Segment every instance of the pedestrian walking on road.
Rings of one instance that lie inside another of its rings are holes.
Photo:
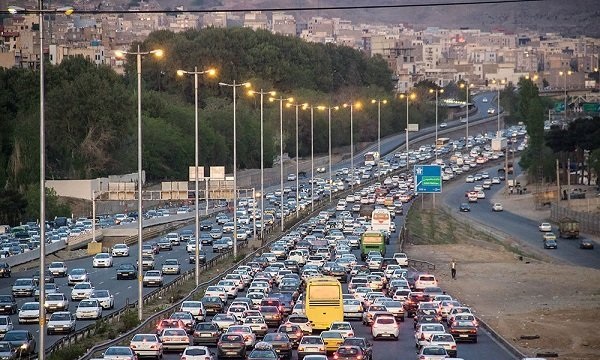
[[[453,260],[452,259],[451,266],[451,275],[452,279],[455,279],[456,277],[456,262]]]

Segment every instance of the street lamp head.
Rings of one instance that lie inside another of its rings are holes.
[[[116,50],[114,53],[116,58],[119,59],[123,59],[127,53],[126,51],[120,50]]]
[[[409,96],[410,100],[415,100],[417,96],[416,93],[411,93]]]
[[[384,104],[387,104],[387,99],[385,99],[381,102]]]
[[[444,89],[439,89],[438,93],[439,92],[440,93],[444,93]]]
[[[338,109],[339,111],[339,106],[336,106],[332,108],[337,111]]]
[[[362,105],[360,102],[356,102],[355,104],[354,102],[354,107],[358,109],[359,109],[363,106]]]
[[[206,70],[205,72],[208,76],[212,77],[216,76],[217,72],[217,70],[213,68]]]
[[[268,93],[272,96],[275,96],[277,94],[276,91],[272,91]]]
[[[250,82],[246,82],[242,84],[241,85],[247,88],[250,88],[251,87],[251,83]]]
[[[25,11],[25,8],[17,6],[9,6],[8,8],[8,12],[13,15],[19,13],[17,12],[21,12]]]
[[[177,70],[176,72],[177,76],[182,76],[188,73],[187,71],[181,70]]]
[[[430,94],[435,92],[437,90],[431,89],[429,89],[429,92]]]
[[[302,109],[305,110],[308,108],[309,108],[309,104],[308,103],[304,103],[303,105],[302,103]]]
[[[252,96],[256,94],[256,91],[252,90],[248,90],[247,92],[248,96]]]
[[[159,58],[163,57],[164,53],[165,52],[161,49],[150,50],[150,54],[152,54],[156,57]]]
[[[290,97],[287,99],[288,103],[293,103],[295,99],[292,97]]]
[[[327,107],[322,105],[320,105],[318,106],[317,107],[318,110],[323,110],[327,109]]]

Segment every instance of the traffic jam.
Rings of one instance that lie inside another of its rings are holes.
[[[437,151],[446,181],[453,164],[442,158],[465,146],[458,141],[439,146],[424,146],[409,153],[396,153],[380,159],[378,153],[372,164],[359,167],[354,174],[338,169],[335,182],[319,181],[286,191],[285,215],[292,214],[297,206],[307,210],[311,203],[356,184],[354,192],[338,200],[336,204],[301,223],[269,246],[268,250],[232,271],[193,300],[183,302],[178,310],[155,324],[154,331],[134,335],[128,344],[110,347],[101,353],[103,359],[167,358],[184,360],[237,358],[242,359],[377,359],[385,341],[408,341],[415,345],[406,356],[421,359],[458,358],[463,342],[477,343],[479,325],[471,309],[450,296],[439,285],[434,275],[411,269],[407,255],[399,251],[397,226],[407,204],[415,197],[413,176],[389,174],[409,164],[430,162]],[[68,268],[65,262],[53,261],[43,275],[46,280],[46,333],[51,334],[67,334],[75,331],[81,321],[95,321],[115,307],[115,294],[98,286],[86,267]],[[109,252],[96,254],[90,261],[92,268],[112,268],[117,280],[136,279],[141,275],[144,287],[162,287],[195,261],[195,233],[186,229],[144,244],[141,268],[135,260],[127,260],[133,252],[127,245],[117,244]],[[0,358],[33,354],[38,350],[33,328],[13,325],[12,319],[18,319],[18,324],[39,323],[39,300],[36,296],[36,274],[32,277],[14,279],[11,294],[0,294],[0,309],[6,314],[0,316],[0,350]],[[199,261],[205,261],[215,253],[232,249],[234,226],[229,214],[219,213],[215,222],[201,222],[199,239],[202,245]],[[265,195],[270,207],[261,215],[253,199],[239,199],[237,212],[250,223],[277,218],[281,211],[278,202],[280,194]],[[251,238],[251,224],[238,225],[237,243]],[[486,144],[487,138],[470,139],[469,147]],[[378,177],[380,181],[360,189],[360,182]],[[184,256],[176,255],[175,248],[185,248]],[[64,278],[69,291],[56,284]],[[480,165],[474,159],[468,164]]]

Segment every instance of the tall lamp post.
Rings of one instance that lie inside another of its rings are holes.
[[[353,111],[355,106],[358,110],[361,106],[361,103],[357,102],[355,103],[352,102],[343,104],[344,109],[345,108],[350,108],[350,133],[351,161],[350,174],[351,184],[351,188],[355,187],[354,186],[355,181],[354,176],[355,178],[354,169],[354,153],[353,130]]]
[[[141,98],[141,86],[142,56],[151,54],[158,58],[162,57],[163,53],[162,49],[158,49],[147,51],[141,51],[138,44],[136,52],[130,51],[119,51],[115,52],[116,58],[122,58],[126,55],[135,55],[137,63],[137,83],[138,117],[137,131],[138,139],[138,180],[138,237],[138,263],[141,268],[142,261],[142,245],[143,241],[142,226],[143,219],[142,196],[142,186],[143,182],[142,175],[142,121]],[[143,318],[143,279],[141,271],[138,274],[138,318],[141,322]]]
[[[497,115],[497,132],[496,137],[500,137],[500,130],[501,126],[500,125],[500,90],[501,86],[506,84],[506,82],[504,79],[498,80],[493,79],[491,83],[497,85],[497,111],[496,109]]]
[[[40,247],[40,260],[39,269],[40,273],[39,286],[39,299],[40,304],[39,309],[39,346],[38,359],[44,360],[45,356],[45,282],[44,274],[45,268],[46,219],[45,208],[46,199],[45,188],[45,161],[46,157],[45,146],[45,99],[44,86],[45,82],[44,65],[44,33],[43,19],[45,13],[63,13],[70,16],[74,10],[72,7],[68,6],[51,9],[43,9],[43,0],[38,0],[38,9],[31,10],[16,6],[12,6],[8,7],[9,13],[14,15],[20,12],[31,12],[38,13],[39,29],[39,89],[40,119],[39,124],[40,170],[40,182],[39,186],[40,196]],[[93,226],[95,226],[95,218],[93,221]]]
[[[468,149],[469,125],[469,93],[471,88],[473,88],[473,84],[471,84],[467,82],[464,82],[460,84],[460,88],[462,89],[466,89],[466,131],[465,144],[465,148]]]
[[[559,74],[561,76],[564,78],[564,113],[565,121],[567,118],[567,76],[573,75],[571,74],[574,73],[570,70],[566,71],[560,71]]]
[[[260,94],[260,177],[261,189],[260,194],[261,200],[260,204],[261,216],[261,227],[260,231],[261,237],[261,242],[264,237],[264,173],[264,95],[276,96],[276,92],[272,91],[263,91],[262,89],[259,91],[249,90],[248,93],[251,96],[256,94]]]
[[[195,285],[199,286],[199,255],[201,243],[199,241],[199,236],[200,232],[199,227],[199,176],[198,172],[199,154],[199,133],[198,110],[198,102],[199,98],[198,93],[198,75],[202,75],[207,74],[208,76],[212,76],[216,75],[216,71],[213,69],[208,69],[203,71],[199,71],[196,65],[193,71],[177,70],[177,76],[194,75],[194,88],[195,102],[194,106],[195,112],[194,132],[195,138],[195,167],[194,171],[195,177]],[[208,205],[208,192],[205,193],[206,202]],[[206,183],[209,182],[205,179]]]
[[[406,147],[406,168],[408,171],[409,165],[409,100],[415,100],[416,98],[416,94],[414,93],[406,93],[404,94],[400,94],[400,99],[406,99],[406,137],[405,141]]]
[[[437,145],[438,135],[438,127],[439,129],[438,122],[438,101],[439,93],[443,93],[445,89],[436,88],[434,89],[429,89],[429,93],[435,93],[435,142],[436,146],[435,151],[435,159],[437,163],[438,157]]]
[[[238,83],[234,80],[231,84],[220,82],[219,85],[224,86],[231,87],[233,90],[233,214],[234,230],[233,234],[234,248],[234,259],[237,258],[237,174],[237,151],[236,122],[236,91],[238,87],[250,87],[250,82]],[[255,222],[255,219],[252,220]]]
[[[323,110],[327,109],[328,111],[328,147],[329,173],[330,195],[330,202],[332,199],[332,195],[333,191],[332,186],[332,144],[331,121],[331,113],[332,109],[337,111],[339,108],[339,106],[333,106],[328,107],[324,106],[318,106],[318,110]]]
[[[283,166],[284,168],[283,161],[283,102],[286,101],[290,103],[294,101],[293,97],[285,98],[281,96],[278,98],[270,97],[269,101],[273,102],[274,101],[279,101],[280,123],[280,194],[281,225],[281,231],[284,231],[284,204],[283,181],[284,175]]]
[[[311,176],[310,180],[311,188],[311,212],[314,211],[314,110],[315,106],[312,106],[308,104],[304,104],[303,110],[310,109],[311,119],[310,123],[311,128],[310,133],[311,131]]]
[[[374,104],[377,103],[378,107],[378,153],[380,157],[381,155],[381,104],[387,104],[387,100],[385,99],[382,100],[374,99],[370,102]],[[378,160],[377,165],[378,179],[380,176],[380,167],[379,162]]]
[[[299,108],[308,106],[308,104],[302,103],[304,104],[294,103],[287,103],[285,107],[295,107],[295,126],[296,130],[295,137],[296,152],[295,156],[296,160],[296,177],[295,175],[296,183],[296,218],[300,217],[299,216]]]

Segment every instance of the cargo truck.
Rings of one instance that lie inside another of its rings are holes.
[[[564,238],[579,238],[579,222],[573,219],[565,217],[559,221],[559,237]]]
[[[376,251],[380,252],[382,256],[385,256],[386,250],[385,241],[385,237],[383,233],[379,231],[367,231],[362,234],[361,239],[361,259],[364,261],[367,255],[370,251]]]

